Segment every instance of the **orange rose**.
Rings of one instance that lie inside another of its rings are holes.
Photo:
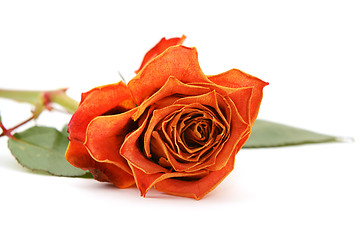
[[[262,97],[262,88],[268,84],[259,79],[235,69],[213,76],[206,76],[199,67],[196,49],[180,46],[185,36],[168,40],[162,39],[146,56],[136,76],[126,85],[122,82],[93,89],[83,95],[78,109],[73,116],[69,124],[69,138],[70,142],[66,155],[67,160],[74,166],[91,171],[96,180],[110,182],[121,188],[129,187],[135,183],[143,197],[153,185],[157,190],[170,194],[200,199],[218,185],[233,170],[235,156],[248,138],[257,115]]]

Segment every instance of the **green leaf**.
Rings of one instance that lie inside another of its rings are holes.
[[[61,131],[62,134],[67,137],[68,135],[68,124],[64,125],[64,126]]]
[[[305,144],[312,143],[319,143],[340,141],[340,139],[336,137],[317,133],[310,131],[281,124],[263,120],[256,120],[253,126],[252,132],[247,142],[245,143],[244,148],[255,148],[276,147]]]
[[[36,126],[31,128],[30,128],[23,132],[14,134],[15,139],[9,137],[8,146],[13,155],[21,165],[32,170],[37,170],[44,171],[53,175],[73,177],[78,176],[88,176],[87,172],[75,167],[68,163],[64,156],[67,148],[68,142],[67,136],[54,128]]]

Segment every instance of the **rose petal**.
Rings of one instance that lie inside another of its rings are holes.
[[[106,116],[100,116],[94,119],[89,123],[86,134],[86,139],[84,144],[93,158],[99,162],[107,162],[112,163],[130,174],[132,173],[130,168],[125,158],[121,156],[119,152],[121,147],[128,132],[136,128],[135,124],[131,117],[136,110],[137,109],[133,109],[121,114]]]
[[[160,136],[158,132],[152,130],[151,141],[151,152],[156,154],[159,157],[165,158],[171,165],[175,171],[193,172],[214,164],[215,158],[212,160],[202,154],[206,152],[206,151],[210,151],[205,155],[211,155],[218,150],[212,146],[211,142],[205,144],[204,148],[207,146],[211,150],[203,149],[205,150],[200,149],[197,155],[200,159],[201,155],[203,157],[200,162],[198,158],[193,160],[186,157],[186,153],[180,153],[174,152],[174,150],[166,143],[164,141]]]
[[[241,117],[239,114],[235,105],[231,99],[228,99],[229,106],[231,107],[232,117],[232,119],[230,125],[230,133],[228,141],[224,144],[222,149],[217,156],[217,158],[216,163],[208,168],[208,169],[212,171],[216,171],[222,169],[226,164],[227,166],[227,162],[230,158],[229,157],[237,153],[237,148],[238,144],[242,138],[250,133],[251,129],[250,125],[245,124],[241,122]]]
[[[147,157],[149,158],[151,157],[150,148],[150,139],[153,131],[157,124],[164,118],[175,111],[182,107],[181,105],[172,105],[165,108],[153,111],[153,114],[149,122],[149,124],[144,135],[144,150]]]
[[[163,121],[161,130],[165,137],[166,138],[161,140],[166,141],[166,145],[171,154],[177,159],[182,160],[185,162],[193,161],[194,162],[198,162],[203,153],[208,150],[201,150],[201,148],[194,150],[187,147],[180,136],[183,127],[185,127],[183,121],[189,118],[190,119],[192,114],[207,114],[212,112],[209,109],[202,105],[198,103],[193,103],[185,106],[180,110],[176,111],[170,118]],[[215,144],[210,141],[204,144],[204,148],[208,146],[209,148]],[[182,117],[182,115],[186,115],[186,118]],[[181,123],[178,122],[181,120]],[[214,128],[211,129],[214,131]]]
[[[218,93],[223,96],[228,96],[232,99],[236,106],[240,115],[245,123],[250,123],[250,100],[252,95],[253,89],[253,87],[248,87],[234,88],[222,86],[217,84],[200,83],[196,83],[193,85],[207,87],[212,90],[214,90]]]
[[[247,124],[241,122],[241,118],[238,114],[233,102],[231,107],[232,113],[230,112],[236,124],[230,123],[237,126],[233,126],[235,132],[231,134],[229,140],[231,139],[229,146],[225,143],[227,139],[224,140],[222,145],[216,149],[216,154],[211,158],[206,161],[196,162],[192,164],[188,163],[181,163],[172,158],[168,158],[168,159],[175,169],[179,171],[195,171],[202,168],[208,167],[215,164],[211,169],[218,170],[223,167],[226,163],[228,158],[232,153],[237,143],[240,139],[242,133],[240,130],[244,131],[248,128]],[[201,106],[210,106],[222,115],[221,111],[218,105],[218,98],[221,99],[215,91],[214,91],[198,96],[186,97],[178,100],[173,104],[185,104],[194,105],[194,102]],[[224,116],[222,116],[224,124],[227,121]],[[179,137],[178,133],[175,137],[175,139]],[[178,139],[178,143],[182,140]],[[217,156],[218,153],[221,156]],[[171,149],[168,150],[171,151]]]
[[[203,82],[211,83],[200,69],[197,52],[195,48],[189,48],[177,45],[179,46],[170,47],[161,54],[148,63],[128,84],[128,86],[136,103],[140,105],[143,101],[151,96],[159,89],[163,86],[170,76],[172,76],[184,83]]]
[[[178,177],[187,177],[200,178],[208,174],[208,171],[204,170],[202,170],[195,172],[190,173],[182,172],[159,173],[148,174],[134,166],[134,165],[130,164],[134,174],[135,180],[137,186],[140,191],[141,195],[145,197],[146,193],[157,183],[169,178]]]
[[[154,94],[143,102],[142,103],[138,108],[137,112],[133,115],[133,119],[136,121],[143,113],[147,107],[153,104],[155,104],[159,101],[165,98],[173,95],[176,94],[177,96],[182,95],[199,95],[208,92],[208,89],[203,87],[196,86],[185,84],[180,81],[174,77],[170,76],[161,88]]]
[[[126,188],[132,186],[135,182],[133,176],[114,165],[109,163],[100,163],[95,161],[90,155],[84,146],[80,143],[75,141],[71,141],[66,152],[65,156],[68,162],[76,167],[82,168],[84,170],[89,170],[95,179],[102,182],[111,182],[115,185],[120,188]]]
[[[194,199],[199,200],[218,186],[234,168],[235,155],[245,142],[248,138],[250,134],[244,135],[237,147],[236,151],[234,151],[227,162],[226,166],[220,170],[211,172],[206,176],[198,180],[192,181],[185,181],[177,179],[173,179],[169,178],[162,181],[157,182],[154,186],[156,190],[169,194],[178,196],[194,198]]]
[[[123,112],[130,109],[136,107],[131,97],[130,91],[127,87],[122,81],[116,84],[112,84],[100,87],[95,88],[86,93],[82,93],[82,98],[78,108],[72,117],[69,123],[69,139],[84,142],[85,138],[86,129],[91,120],[96,117],[107,113],[112,110],[117,110],[117,113]]]
[[[145,119],[139,128],[135,130],[126,137],[122,146],[120,149],[120,154],[127,159],[129,163],[142,170],[149,174],[163,172],[167,172],[170,171],[155,163],[151,159],[147,159],[144,155],[140,150],[139,142],[139,138],[142,134],[148,122],[148,117],[149,119],[150,113],[154,110],[151,107],[147,114]]]
[[[248,125],[244,123],[238,113],[236,115],[236,109],[232,109],[233,112],[228,112],[226,117],[224,115],[222,110],[220,109],[219,105],[220,101],[224,106],[221,107],[226,109],[229,108],[228,104],[223,102],[224,100],[216,91],[212,91],[208,93],[203,95],[202,95],[183,98],[176,101],[175,104],[189,104],[193,102],[206,106],[211,106],[219,115],[222,120],[222,122],[226,127],[226,132],[229,134],[231,130],[229,123],[235,120],[238,128],[246,129]],[[237,132],[232,134],[232,131],[230,135],[234,139],[238,138],[239,137]],[[232,153],[231,152],[227,152],[228,156]],[[224,139],[223,143],[224,143],[228,140]],[[214,156],[217,159],[216,153]],[[234,120],[231,118],[235,117],[235,119]]]
[[[228,87],[234,88],[253,87],[253,90],[251,98],[250,106],[251,124],[253,124],[256,119],[259,109],[263,94],[262,91],[263,89],[268,83],[248,74],[236,69],[233,69],[226,72],[222,73],[218,75],[208,76],[209,80],[217,84]]]
[[[181,38],[174,38],[168,39],[162,38],[159,43],[154,46],[153,48],[148,51],[144,57],[143,61],[140,67],[135,73],[138,73],[147,63],[160,54],[168,48],[172,46],[179,45],[181,45],[184,41],[186,37],[184,34]]]
[[[174,136],[176,147],[177,145],[177,150],[181,156],[189,157],[196,156],[197,162],[201,156],[203,152],[208,151],[203,148],[213,147],[215,142],[213,140],[216,128],[219,127],[223,130],[220,132],[227,132],[227,127],[220,122],[208,108],[198,103],[192,103],[183,109],[186,110],[194,108],[198,108],[195,113],[199,114],[199,113],[207,115],[208,119],[207,120],[211,121],[212,125],[210,135],[213,139],[208,139],[208,141],[201,146],[197,148],[190,149],[181,137],[183,132],[191,125],[189,123],[186,127],[184,122],[188,117],[181,119],[183,121],[179,125],[178,130],[175,126],[177,134]],[[195,121],[201,117],[197,117],[192,119],[187,120]],[[190,153],[191,155],[186,154]],[[183,112],[186,113],[186,111]]]
[[[86,149],[81,142],[75,141],[70,141],[67,150],[65,154],[65,157],[69,163],[76,167],[86,170],[89,168],[93,168],[94,166],[94,161]]]
[[[211,172],[206,176],[198,180],[192,181],[185,181],[178,179],[172,179],[170,178],[159,181],[154,186],[156,190],[169,194],[178,196],[194,198],[194,199],[199,200],[211,191],[216,188],[216,186],[220,184],[225,177],[232,171],[234,167],[235,153],[233,153],[230,157],[225,167],[218,171]]]
[[[210,106],[215,109],[216,113],[218,113],[220,117],[225,125],[228,125],[228,120],[230,120],[231,119],[226,119],[226,114],[224,114],[224,111],[228,112],[228,105],[227,107],[224,103],[224,106],[222,106],[224,110],[222,111],[219,106],[219,101],[222,97],[214,91],[211,91],[201,95],[185,97],[178,100],[173,103],[176,104],[184,104],[184,105],[188,104],[197,103],[206,106]]]
[[[251,99],[253,95],[254,89],[252,88],[240,88],[228,95],[229,97],[234,103],[238,112],[241,117],[247,124],[251,124],[252,119],[251,118]]]
[[[120,188],[127,188],[135,184],[135,180],[133,176],[128,173],[124,171],[120,168],[111,163],[99,162],[95,162],[95,164],[94,168],[89,168],[89,170],[92,174],[96,180],[103,182],[110,182],[112,183],[116,186]]]
[[[170,168],[172,167],[168,160],[166,158],[162,157],[160,157],[159,160],[158,164],[166,168]]]
[[[179,146],[174,145],[177,144],[173,141],[173,137],[176,131],[176,126],[181,116],[179,113],[183,111],[183,109],[175,111],[174,111],[171,116],[168,116],[163,122],[162,120],[161,130],[164,135],[165,139],[162,139],[172,148],[170,149],[174,149]]]
[[[241,117],[239,114],[235,105],[231,99],[227,99],[228,105],[231,109],[230,134],[229,139],[224,143],[223,147],[216,157],[216,161],[214,165],[207,168],[210,170],[215,171],[219,170],[225,166],[229,158],[232,154],[237,144],[240,140],[243,134],[249,132],[250,130],[249,126],[243,122]],[[183,98],[176,101],[175,104],[185,104],[193,102],[197,102],[201,104],[210,106],[219,112],[217,93],[214,91],[210,92],[210,93],[199,96]]]
[[[153,137],[156,144],[156,146],[160,147],[159,151],[160,150],[165,153],[167,159],[174,169],[176,171],[185,171],[190,168],[197,164],[196,162],[181,163],[177,161],[176,160],[168,150],[165,143],[162,141],[160,136],[157,132],[153,132],[152,137]]]

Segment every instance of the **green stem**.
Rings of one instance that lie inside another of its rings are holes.
[[[74,113],[78,107],[79,103],[75,100],[68,96],[65,92],[66,91],[65,89],[63,90],[54,91],[50,92],[50,102],[53,102],[58,104],[61,106],[70,113]]]
[[[50,109],[48,104],[56,103],[63,107],[67,111],[72,114],[76,111],[79,103],[73,99],[69,97],[66,93],[66,89],[55,90],[49,91],[42,91],[10,90],[0,89],[0,98],[5,98],[21,102],[29,103],[42,110],[40,112],[42,111],[44,107]]]
[[[29,103],[35,105],[37,104],[41,97],[43,93],[44,92],[38,91],[30,91],[14,90],[10,90],[0,89],[0,97],[14,100],[16,101]]]

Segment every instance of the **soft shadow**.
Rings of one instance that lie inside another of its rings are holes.
[[[0,168],[1,168],[13,171],[22,172],[28,172],[28,170],[26,169],[17,162],[16,159],[11,157],[12,156],[7,156],[1,155],[0,158]]]
[[[222,183],[215,189],[200,200],[196,200],[191,198],[180,197],[167,194],[158,191],[154,189],[150,189],[145,198],[141,197],[139,191],[135,186],[125,189],[119,189],[114,185],[110,183],[105,183],[94,180],[82,182],[81,187],[82,189],[86,189],[97,192],[101,192],[112,195],[117,195],[122,196],[126,195],[132,198],[140,198],[145,200],[147,199],[151,201],[151,202],[156,201],[160,202],[164,201],[179,202],[177,201],[185,202],[214,203],[218,204],[222,202],[226,203],[235,202],[246,202],[250,197],[247,191],[237,184],[232,182],[231,175],[229,181],[225,181]],[[12,171],[50,176],[53,176],[43,171],[33,171],[22,166],[17,162],[15,158],[8,156],[0,155],[0,168]],[[77,178],[81,179],[88,178],[92,178],[91,174],[85,174],[87,175]]]
[[[60,176],[54,175],[42,170],[35,170],[29,169],[25,167],[18,163],[16,159],[10,156],[0,156],[0,168],[6,169],[12,171],[21,172],[25,173],[42,175],[47,176],[65,177],[74,178],[88,178],[93,179],[93,177],[91,173],[89,173],[89,172],[81,176],[73,176],[75,177],[67,176]]]

